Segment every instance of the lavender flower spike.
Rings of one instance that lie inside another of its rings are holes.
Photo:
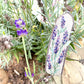
[[[18,36],[27,35],[28,33],[26,29],[22,30],[24,29],[19,29],[21,30],[17,30],[17,34]]]
[[[25,22],[19,18],[19,19],[14,21],[16,22],[14,23],[16,27],[17,28],[21,28],[25,26]]]

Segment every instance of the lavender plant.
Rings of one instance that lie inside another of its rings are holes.
[[[5,2],[2,0],[0,0],[0,32],[1,30],[0,35],[1,37],[5,32],[5,35],[12,35],[14,39],[12,41],[13,45],[10,51],[6,51],[4,52],[9,54],[9,57],[15,56],[18,62],[19,62],[19,56],[21,56],[17,53],[22,52],[23,48],[24,50],[23,43],[24,42],[25,42],[24,44],[28,53],[28,58],[31,59],[32,59],[31,52],[34,52],[37,56],[37,60],[44,62],[45,62],[45,58],[47,51],[48,46],[51,34],[53,28],[56,27],[57,29],[57,26],[55,26],[55,22],[57,18],[65,12],[69,11],[73,16],[74,20],[74,32],[73,30],[70,40],[71,38],[71,42],[68,48],[69,51],[73,51],[76,52],[75,49],[75,45],[79,47],[81,47],[81,45],[78,40],[81,38],[82,39],[84,35],[84,10],[83,1],[81,0],[80,2],[75,0],[66,0],[68,1],[60,0],[39,0],[41,4],[42,5],[39,5],[37,0],[16,0],[12,1],[8,0],[9,1]],[[67,30],[63,36],[63,43],[64,45],[67,41]],[[52,40],[56,36],[58,31],[53,31]],[[62,57],[61,55],[57,63],[61,63]],[[63,24],[61,24],[62,28],[65,23],[63,16],[62,19]],[[55,53],[56,53],[58,49],[57,49],[55,45],[54,51],[55,49]],[[50,62],[48,59],[49,64],[49,68],[51,68]],[[56,44],[57,46],[58,44],[58,40]],[[1,57],[2,55],[2,54],[0,55]],[[29,73],[27,72],[26,72],[27,74]],[[23,52],[22,55],[24,54]],[[15,25],[14,23],[15,21]],[[22,19],[19,19],[20,18]],[[15,28],[16,27],[18,28]]]
[[[24,35],[25,37],[28,33],[26,29],[24,29],[25,25],[25,22],[23,20],[19,19],[17,20],[15,20],[15,25],[17,29],[17,35],[21,37],[22,39],[23,45],[25,56],[26,61],[27,65],[28,71],[25,67],[25,71],[26,69],[25,76],[26,76],[31,80],[32,84],[34,84],[33,78],[34,74],[33,72],[31,75],[30,66],[29,65],[27,53],[25,44],[25,40],[23,39],[25,39]],[[29,70],[29,76],[28,73]]]

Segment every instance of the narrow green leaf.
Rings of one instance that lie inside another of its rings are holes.
[[[19,62],[19,56],[17,56],[17,52],[14,52],[14,55],[17,61],[18,64]]]
[[[70,45],[71,45],[73,49],[75,49],[74,45],[71,41]]]
[[[32,59],[31,52],[32,51],[28,50],[28,55],[30,59]]]
[[[33,60],[33,65],[34,73],[35,75],[35,62]]]

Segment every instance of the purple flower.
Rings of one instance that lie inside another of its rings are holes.
[[[32,77],[34,77],[34,73],[32,73]]]
[[[23,35],[27,35],[28,33],[26,29],[22,30],[24,29],[19,29],[21,30],[17,30],[17,35],[19,36]]]
[[[52,37],[53,41],[56,36],[56,33],[57,25],[56,25],[53,31]]]
[[[60,41],[59,42],[60,37],[59,35],[55,44],[54,53],[56,54],[58,52],[59,48],[58,48]]]
[[[62,16],[61,21],[61,28],[64,28],[65,22],[64,16]]]
[[[64,32],[63,37],[62,44],[65,44],[68,40],[68,32],[66,30],[65,33]]]
[[[14,23],[16,27],[17,28],[21,28],[25,26],[25,22],[19,18],[19,19],[14,21],[16,22]]]
[[[31,76],[34,77],[34,73],[32,73]],[[25,77],[27,77],[26,71],[25,73]],[[29,71],[28,74],[30,77]]]
[[[25,73],[25,77],[27,77],[26,71]]]

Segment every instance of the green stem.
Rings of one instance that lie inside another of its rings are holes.
[[[22,35],[22,40],[24,49],[26,61],[28,69],[30,76],[31,77],[30,67],[29,64],[27,54],[26,50],[24,37]]]
[[[31,80],[32,84],[34,84],[33,77]]]
[[[22,40],[24,49],[26,61],[28,69],[28,70],[31,78],[31,73],[29,64],[27,54],[26,50],[24,37],[22,35]],[[34,84],[33,78],[29,79],[31,80],[32,84]]]
[[[26,61],[29,73],[31,78],[28,78],[31,80],[32,84],[34,84],[33,78],[31,77],[31,73],[29,64],[27,55],[25,43],[24,37],[22,35],[22,40],[24,49]]]

